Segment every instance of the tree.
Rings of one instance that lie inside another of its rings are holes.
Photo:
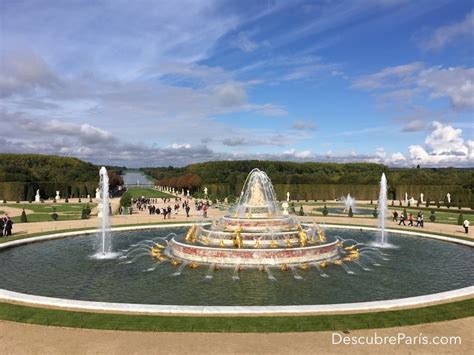
[[[28,188],[27,195],[27,200],[28,202],[32,202],[35,198],[35,194],[34,187],[31,183]]]
[[[23,208],[21,216],[21,222],[23,223],[27,223],[27,216],[24,208]]]
[[[349,208],[348,215],[349,217],[353,217],[353,211],[351,205]]]
[[[463,215],[461,212],[459,215],[457,224],[459,225],[463,225],[464,219]]]

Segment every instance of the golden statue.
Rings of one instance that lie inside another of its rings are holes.
[[[298,233],[300,245],[301,247],[305,247],[307,243],[308,239],[306,232],[299,226],[299,230]]]
[[[254,248],[259,248],[260,246],[260,240],[258,239],[256,239],[254,244]]]
[[[322,243],[326,242],[326,239],[324,231],[320,228],[318,228],[318,233],[319,241]]]
[[[197,226],[195,225],[193,225],[187,233],[185,239],[185,240],[189,242],[194,243],[196,242],[196,238]]]
[[[242,227],[241,229],[240,225],[235,231],[233,242],[234,242],[234,246],[238,248],[242,248],[243,246],[243,242],[241,234]]]

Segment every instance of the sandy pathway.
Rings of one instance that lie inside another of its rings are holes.
[[[201,354],[246,354],[250,353],[267,354],[287,354],[346,353],[359,354],[374,353],[378,354],[421,353],[429,354],[438,353],[449,353],[456,354],[473,352],[474,346],[471,332],[474,326],[474,317],[454,321],[384,329],[351,331],[349,334],[337,333],[344,336],[380,336],[398,336],[399,332],[413,337],[421,334],[429,337],[440,336],[461,336],[461,344],[453,345],[408,345],[403,343],[399,345],[332,345],[333,332],[279,333],[260,334],[210,333],[163,333],[87,330],[33,325],[0,321],[0,347],[3,354],[85,354],[186,354],[190,353]]]

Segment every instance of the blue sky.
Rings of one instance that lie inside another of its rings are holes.
[[[133,166],[182,165],[205,160],[247,158],[345,162],[356,161],[377,162],[395,166],[474,166],[473,118],[474,102],[474,6],[472,1],[443,1],[373,0],[327,1],[54,1],[1,1],[0,122],[3,128],[0,144],[1,152],[34,152],[75,156],[94,162]]]

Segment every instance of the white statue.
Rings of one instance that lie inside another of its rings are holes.
[[[138,179],[137,182],[137,186],[141,184],[140,183]]]
[[[405,203],[408,203],[408,193],[405,193]]]
[[[290,194],[288,191],[286,195],[287,195],[287,202],[291,201],[290,200]]]
[[[282,203],[283,211],[283,215],[289,215],[288,208],[289,206],[288,202],[284,202]]]
[[[101,198],[100,193],[100,189],[98,188],[96,188],[95,197],[95,199],[100,200]]]
[[[181,195],[183,195],[184,197],[185,192],[184,194],[184,189],[182,187]]]
[[[39,190],[40,192],[39,188],[36,192],[35,198],[35,202],[40,202],[40,194]]]
[[[448,192],[446,196],[447,196],[448,203],[450,204],[451,202],[451,194]]]
[[[60,191],[56,191],[56,194],[55,199],[58,200],[60,199]]]
[[[225,196],[224,201],[227,205],[228,201],[228,198],[226,197]]]
[[[421,203],[424,203],[424,194],[422,193],[420,193],[420,199]]]
[[[188,188],[187,193],[187,194],[188,199],[190,195],[190,191]]]
[[[206,186],[204,189],[204,193],[207,197],[208,193],[208,190]]]

